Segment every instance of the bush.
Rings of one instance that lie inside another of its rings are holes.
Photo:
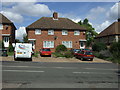
[[[69,58],[75,57],[74,56],[71,51],[66,51],[64,55],[64,57]]]
[[[55,52],[62,52],[67,51],[67,50],[66,46],[62,45],[58,45],[56,48]]]
[[[113,56],[113,57],[118,58],[120,58],[120,41],[118,42],[113,42],[115,43],[111,44],[110,49],[109,49]]]
[[[93,44],[92,47],[93,51],[98,51],[98,52],[102,50],[106,50],[107,48],[107,46],[103,43],[98,42],[98,43]]]
[[[9,52],[13,52],[14,50],[14,46],[13,48],[12,44],[10,44],[8,50]]]

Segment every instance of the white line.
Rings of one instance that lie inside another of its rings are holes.
[[[2,67],[15,67],[18,68],[16,67],[21,68],[23,67],[24,68],[50,68],[63,69],[79,69],[75,67],[42,67],[30,66],[5,66],[5,65]]]
[[[100,70],[119,70],[117,69],[109,69],[97,68],[86,68],[84,69],[89,69]]]
[[[109,74],[107,75],[112,74],[116,74],[114,73],[104,73],[92,72],[73,72],[71,73],[78,74]]]
[[[35,71],[23,70],[3,70],[1,71],[12,72],[41,72],[41,73],[46,71]]]

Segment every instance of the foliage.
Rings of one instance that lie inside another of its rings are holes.
[[[55,52],[62,52],[67,51],[67,50],[66,46],[62,45],[58,45],[56,48]]]
[[[23,36],[23,41],[24,43],[28,43],[29,41],[28,42],[28,37],[25,33]]]
[[[38,56],[39,52],[37,50],[36,53],[35,51],[33,56],[38,58]]]
[[[107,48],[107,47],[104,43],[98,42],[99,43],[94,43],[92,46],[93,51],[98,51],[98,52],[102,50],[106,50]]]
[[[115,43],[111,44],[110,49],[110,51],[115,58],[120,58],[120,41],[118,42],[113,42]]]
[[[8,48],[8,49],[9,52],[13,52],[14,50],[14,48],[11,43]]]
[[[70,52],[69,50],[65,52],[64,57],[69,58],[75,57],[74,56],[71,51]]]
[[[86,20],[85,18],[83,22],[81,21],[78,22],[79,25],[87,29],[86,33],[86,37],[87,41],[86,43],[88,47],[89,46],[91,45],[93,41],[95,36],[98,34],[89,22],[89,21],[86,17]]]
[[[19,39],[15,39],[15,43],[20,43],[21,41]]]
[[[13,56],[14,54],[14,52],[7,52],[8,56]]]
[[[73,56],[72,52],[68,50],[69,51],[66,51],[62,52],[64,51],[58,52],[56,52],[52,53],[54,57],[63,57],[68,58],[72,58]]]

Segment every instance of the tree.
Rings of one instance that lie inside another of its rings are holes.
[[[25,33],[23,36],[23,41],[24,43],[28,43],[29,41],[28,42],[28,37]]]
[[[94,37],[98,34],[89,22],[90,21],[86,18],[82,21],[84,22],[80,21],[78,23],[79,25],[87,29],[86,34],[86,38],[87,40],[86,45],[89,46],[91,45],[94,40]]]

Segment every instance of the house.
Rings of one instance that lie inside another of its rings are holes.
[[[104,30],[99,34],[95,37],[95,42],[102,42],[109,46],[110,44],[114,42],[118,42],[120,39],[120,19],[118,19],[118,21],[113,23]]]
[[[29,42],[33,44],[33,49],[34,47],[35,51],[37,51],[42,48],[51,48],[52,51],[55,51],[55,49],[58,45],[62,44],[65,45],[68,49],[72,49],[72,48],[76,49],[85,48],[86,36],[85,34],[86,30],[86,29],[82,27],[78,24],[67,18],[60,18],[59,19],[58,14],[59,13],[55,12],[53,13],[53,17],[43,17],[36,21],[30,25],[26,27],[26,30],[28,37]]]
[[[6,49],[10,46],[9,45],[15,42],[15,32],[16,28],[14,24],[12,23],[14,22],[12,22],[6,17],[0,13],[0,41],[3,41],[4,46]]]

